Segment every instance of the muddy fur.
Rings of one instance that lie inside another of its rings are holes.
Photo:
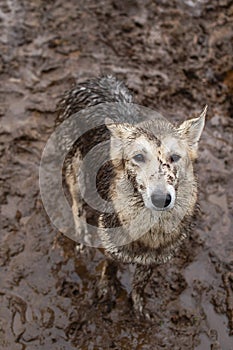
[[[104,268],[100,284],[100,292],[106,289],[106,281],[110,271],[117,271],[111,267],[111,262],[133,263],[137,265],[133,284],[132,299],[135,310],[140,314],[144,313],[142,297],[144,288],[149,279],[154,265],[165,262],[173,256],[177,249],[188,234],[197,199],[197,185],[193,170],[193,163],[197,156],[197,146],[204,124],[206,108],[199,117],[188,120],[176,127],[163,118],[143,121],[137,120],[137,108],[133,103],[132,95],[123,83],[111,76],[86,81],[76,86],[70,91],[65,94],[59,106],[59,114],[56,122],[56,126],[73,114],[86,108],[108,103],[126,103],[124,113],[128,113],[129,122],[117,123],[111,119],[111,114],[105,121],[103,125],[88,132],[76,141],[68,155],[64,165],[64,176],[72,206],[76,229],[77,233],[84,232],[88,237],[88,230],[86,226],[80,223],[80,217],[97,227],[104,251],[108,258]],[[111,158],[100,170],[97,177],[97,189],[102,198],[111,202],[115,210],[111,213],[100,212],[92,208],[84,201],[80,193],[79,182],[77,175],[81,161],[93,146],[110,139],[109,153]],[[167,200],[166,205],[158,201],[159,194]],[[117,228],[117,234],[111,234],[109,228]],[[100,117],[101,113],[94,115],[89,118]]]

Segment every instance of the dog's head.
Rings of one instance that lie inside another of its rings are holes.
[[[106,125],[111,134],[111,146],[110,153],[112,161],[122,169],[130,182],[134,191],[141,195],[146,208],[158,211],[164,211],[171,210],[174,206],[179,192],[179,188],[183,186],[193,186],[194,179],[192,163],[197,156],[198,142],[204,127],[207,108],[206,106],[199,117],[185,121],[177,127],[165,120],[149,121],[136,125],[111,123],[111,120],[106,120]]]

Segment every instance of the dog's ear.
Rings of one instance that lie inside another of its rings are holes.
[[[205,123],[205,118],[207,111],[208,106],[206,105],[201,113],[199,117],[191,119],[185,121],[178,127],[177,131],[187,140],[189,145],[191,149],[196,150],[197,150],[198,146],[198,142],[202,133]]]
[[[105,124],[112,136],[118,139],[126,139],[133,135],[133,128],[130,124],[124,123],[116,123],[112,120],[109,118],[105,118]]]

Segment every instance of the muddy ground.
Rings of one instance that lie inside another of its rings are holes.
[[[0,349],[8,350],[87,349],[162,349],[233,350],[233,240],[232,219],[233,197],[232,155],[233,79],[233,2],[229,0],[174,0],[140,1],[134,0],[98,1],[2,0],[0,6],[0,117],[1,197],[0,274]],[[172,261],[157,268],[146,290],[148,307],[155,314],[152,324],[135,319],[128,299],[133,267],[122,266],[119,277],[123,286],[114,306],[106,309],[106,305],[96,303],[95,289],[104,259],[99,251],[87,249],[82,256],[76,252],[74,242],[63,236],[51,225],[41,203],[38,181],[38,171],[42,150],[52,130],[56,112],[56,104],[61,93],[74,83],[105,72],[112,72],[126,81],[136,95],[138,103],[164,111],[170,119],[181,120],[199,111],[207,103],[209,107],[207,123],[200,145],[200,154],[197,166],[199,180],[201,213],[197,219],[195,230]]]

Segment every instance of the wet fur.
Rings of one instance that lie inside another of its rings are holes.
[[[79,221],[80,216],[86,217],[86,220],[100,228],[121,227],[127,242],[127,226],[131,221],[136,239],[129,243],[120,246],[116,239],[106,233],[100,232],[105,254],[109,258],[104,268],[100,284],[100,296],[106,288],[106,281],[110,281],[113,270],[111,260],[115,267],[115,261],[126,263],[137,263],[134,279],[132,297],[134,307],[141,315],[144,311],[142,297],[144,288],[150,277],[154,265],[165,262],[172,257],[188,233],[197,198],[197,185],[193,172],[192,163],[197,156],[197,148],[198,136],[195,144],[189,135],[193,123],[184,122],[179,128],[175,127],[170,123],[162,120],[156,122],[156,132],[160,129],[158,136],[151,132],[153,128],[153,122],[146,122],[138,125],[128,126],[104,125],[97,130],[92,130],[75,143],[65,162],[64,171],[65,181],[71,202],[77,231],[81,230],[85,231],[87,227],[81,227]],[[166,177],[167,183],[173,184],[176,191],[176,202],[173,209],[161,213],[159,220],[155,220],[155,212],[145,207],[143,199],[143,184],[139,184],[137,170],[127,158],[122,158],[122,149],[129,151],[133,141],[141,137],[148,141],[157,156],[161,174]],[[66,93],[59,106],[59,114],[56,122],[57,126],[71,115],[85,108],[108,102],[124,102],[129,103],[133,102],[133,97],[123,83],[118,81],[113,76],[90,80],[78,85]],[[97,188],[102,197],[112,202],[115,209],[114,214],[99,213],[88,206],[81,198],[78,181],[76,175],[78,171],[80,161],[90,149],[98,143],[109,139],[113,140],[110,152],[114,160],[110,161],[101,169],[97,179]],[[177,174],[183,172],[178,166],[171,164],[165,156],[163,145],[165,138],[170,135],[179,141],[186,150],[186,165],[187,172],[179,178]],[[121,141],[121,147],[116,146],[114,142],[118,137]],[[154,221],[154,225],[147,230],[147,224]],[[194,125],[201,122],[197,118],[192,120]],[[177,227],[173,230],[175,223]],[[146,233],[141,235],[141,231]]]

